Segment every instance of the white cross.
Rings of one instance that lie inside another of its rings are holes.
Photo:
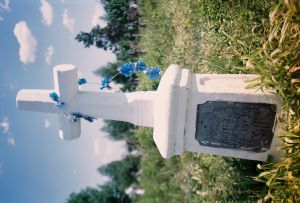
[[[25,89],[18,92],[17,99],[17,107],[21,109],[26,110],[58,114],[59,118],[59,137],[64,140],[70,140],[79,137],[81,133],[81,128],[80,121],[75,122],[65,116],[73,113],[79,113],[96,118],[100,118],[112,120],[117,120],[130,122],[136,125],[153,127],[153,101],[156,93],[152,91],[144,92],[125,93],[109,92],[99,92],[83,91],[79,90],[77,80],[78,82],[77,69],[74,65],[67,64],[55,66],[53,70],[54,74],[54,90],[36,90],[38,89],[29,90]],[[55,92],[59,95],[60,99],[64,104],[63,108],[57,107],[55,102],[51,99],[49,95],[51,92]]]
[[[256,153],[238,149],[226,148],[218,148],[200,145],[195,137],[197,125],[197,105],[212,101],[218,101],[256,103],[275,104],[280,110],[280,103],[275,95],[271,92],[264,92],[246,88],[247,84],[245,81],[257,77],[256,75],[226,75],[204,74],[193,74],[189,70],[179,68],[178,65],[171,65],[166,71],[162,77],[157,91],[125,93],[107,92],[102,91],[96,92],[83,91],[79,90],[77,82],[78,78],[77,73],[77,69],[72,65],[59,65],[54,68],[54,90],[21,90],[17,96],[17,106],[21,109],[51,113],[55,113],[59,115],[59,135],[61,139],[68,140],[76,138],[80,136],[80,121],[75,122],[65,116],[74,113],[79,113],[96,118],[125,121],[142,126],[153,127],[153,138],[161,154],[165,158],[169,158],[175,155],[179,155],[186,151],[206,153],[226,156],[265,161],[269,153],[276,157],[280,157],[277,148],[279,141],[274,138],[270,150],[265,152]],[[60,102],[64,102],[65,105],[61,108],[57,107],[55,102],[48,96],[52,92],[56,92],[60,98]]]

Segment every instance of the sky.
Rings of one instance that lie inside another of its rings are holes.
[[[89,31],[96,23],[103,27],[105,23],[98,18],[104,14],[101,4],[94,0],[0,0],[0,203],[38,202],[49,203],[65,202],[72,192],[78,192],[85,187],[95,187],[99,184],[108,180],[97,172],[98,167],[111,161],[120,159],[127,153],[124,142],[116,142],[110,141],[105,133],[100,131],[103,122],[99,119],[91,123],[81,121],[82,126],[81,135],[78,139],[70,141],[61,141],[58,136],[58,116],[51,114],[18,110],[15,103],[17,92],[21,89],[53,89],[53,66],[60,64],[73,64],[78,68],[80,76],[84,77],[89,81],[100,82],[99,78],[93,75],[93,71],[102,65],[116,60],[114,54],[100,49],[92,48],[87,48],[73,39],[81,31]],[[98,85],[85,85],[84,90],[100,91]]]

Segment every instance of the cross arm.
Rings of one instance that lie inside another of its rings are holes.
[[[45,90],[25,89],[18,92],[16,100],[17,106],[19,109],[33,111],[51,113],[58,113],[59,119],[59,137],[63,140],[69,140],[77,138],[80,136],[81,129],[80,120],[74,122],[70,119],[67,118],[63,111],[62,111],[57,107],[56,106],[55,102],[50,99],[49,94],[54,91],[52,90]]]
[[[58,65],[53,68],[54,78],[54,82],[55,92],[58,93],[62,101],[66,102],[70,102],[74,96],[75,96],[78,91],[78,86],[77,82],[78,78],[77,73],[77,69],[74,65],[68,64],[60,64],[62,65]]]
[[[81,126],[80,119],[76,121],[72,121],[72,120],[67,118],[66,115],[65,116],[63,112],[60,112],[59,115],[59,135],[60,139],[65,140],[71,140],[79,137],[81,133]]]
[[[20,91],[17,93],[16,104],[19,109],[33,111],[51,113],[56,113],[59,111],[58,110],[55,104],[48,95],[54,90],[46,90],[28,89],[24,89]]]

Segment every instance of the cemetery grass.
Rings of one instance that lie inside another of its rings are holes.
[[[259,0],[239,1],[234,0],[223,2],[219,0],[174,0],[170,1],[156,0],[140,0],[139,3],[142,22],[146,24],[145,28],[140,31],[141,39],[139,45],[146,53],[141,58],[149,65],[159,65],[164,71],[171,63],[176,63],[197,73],[254,73],[262,76],[256,80],[249,83],[249,88],[273,88],[281,98],[283,103],[282,114],[280,118],[282,129],[283,150],[285,155],[281,162],[274,164],[262,164],[258,162],[192,153],[186,153],[180,157],[174,157],[169,160],[162,159],[152,139],[152,130],[145,128],[140,128],[135,135],[139,141],[139,149],[143,154],[141,161],[141,175],[139,179],[140,186],[145,189],[145,194],[139,198],[139,202],[254,202],[258,200],[262,202],[286,200],[290,202],[300,201],[300,143],[299,122],[300,66],[300,5],[295,1],[263,1]],[[139,75],[139,83],[137,89],[142,90],[155,89],[159,83],[148,80],[144,75]]]

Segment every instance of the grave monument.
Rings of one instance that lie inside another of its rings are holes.
[[[57,114],[59,119],[59,137],[64,140],[70,140],[80,137],[80,119],[73,119],[68,116],[75,112],[95,118],[99,118],[129,122],[139,126],[154,127],[153,138],[162,157],[169,158],[175,155],[180,155],[186,151],[196,152],[247,159],[265,161],[270,154],[278,158],[278,150],[279,140],[274,136],[276,129],[276,116],[280,109],[280,100],[271,92],[245,88],[249,84],[245,81],[258,77],[257,75],[241,74],[195,74],[186,69],[182,69],[177,65],[171,65],[166,71],[162,77],[157,91],[145,91],[126,93],[101,91],[97,92],[83,91],[78,88],[77,68],[72,65],[66,64],[55,66],[53,70],[54,74],[54,90],[19,90],[16,100],[19,109]],[[60,100],[64,103],[63,107],[58,107],[48,95],[54,91],[59,95]]]

